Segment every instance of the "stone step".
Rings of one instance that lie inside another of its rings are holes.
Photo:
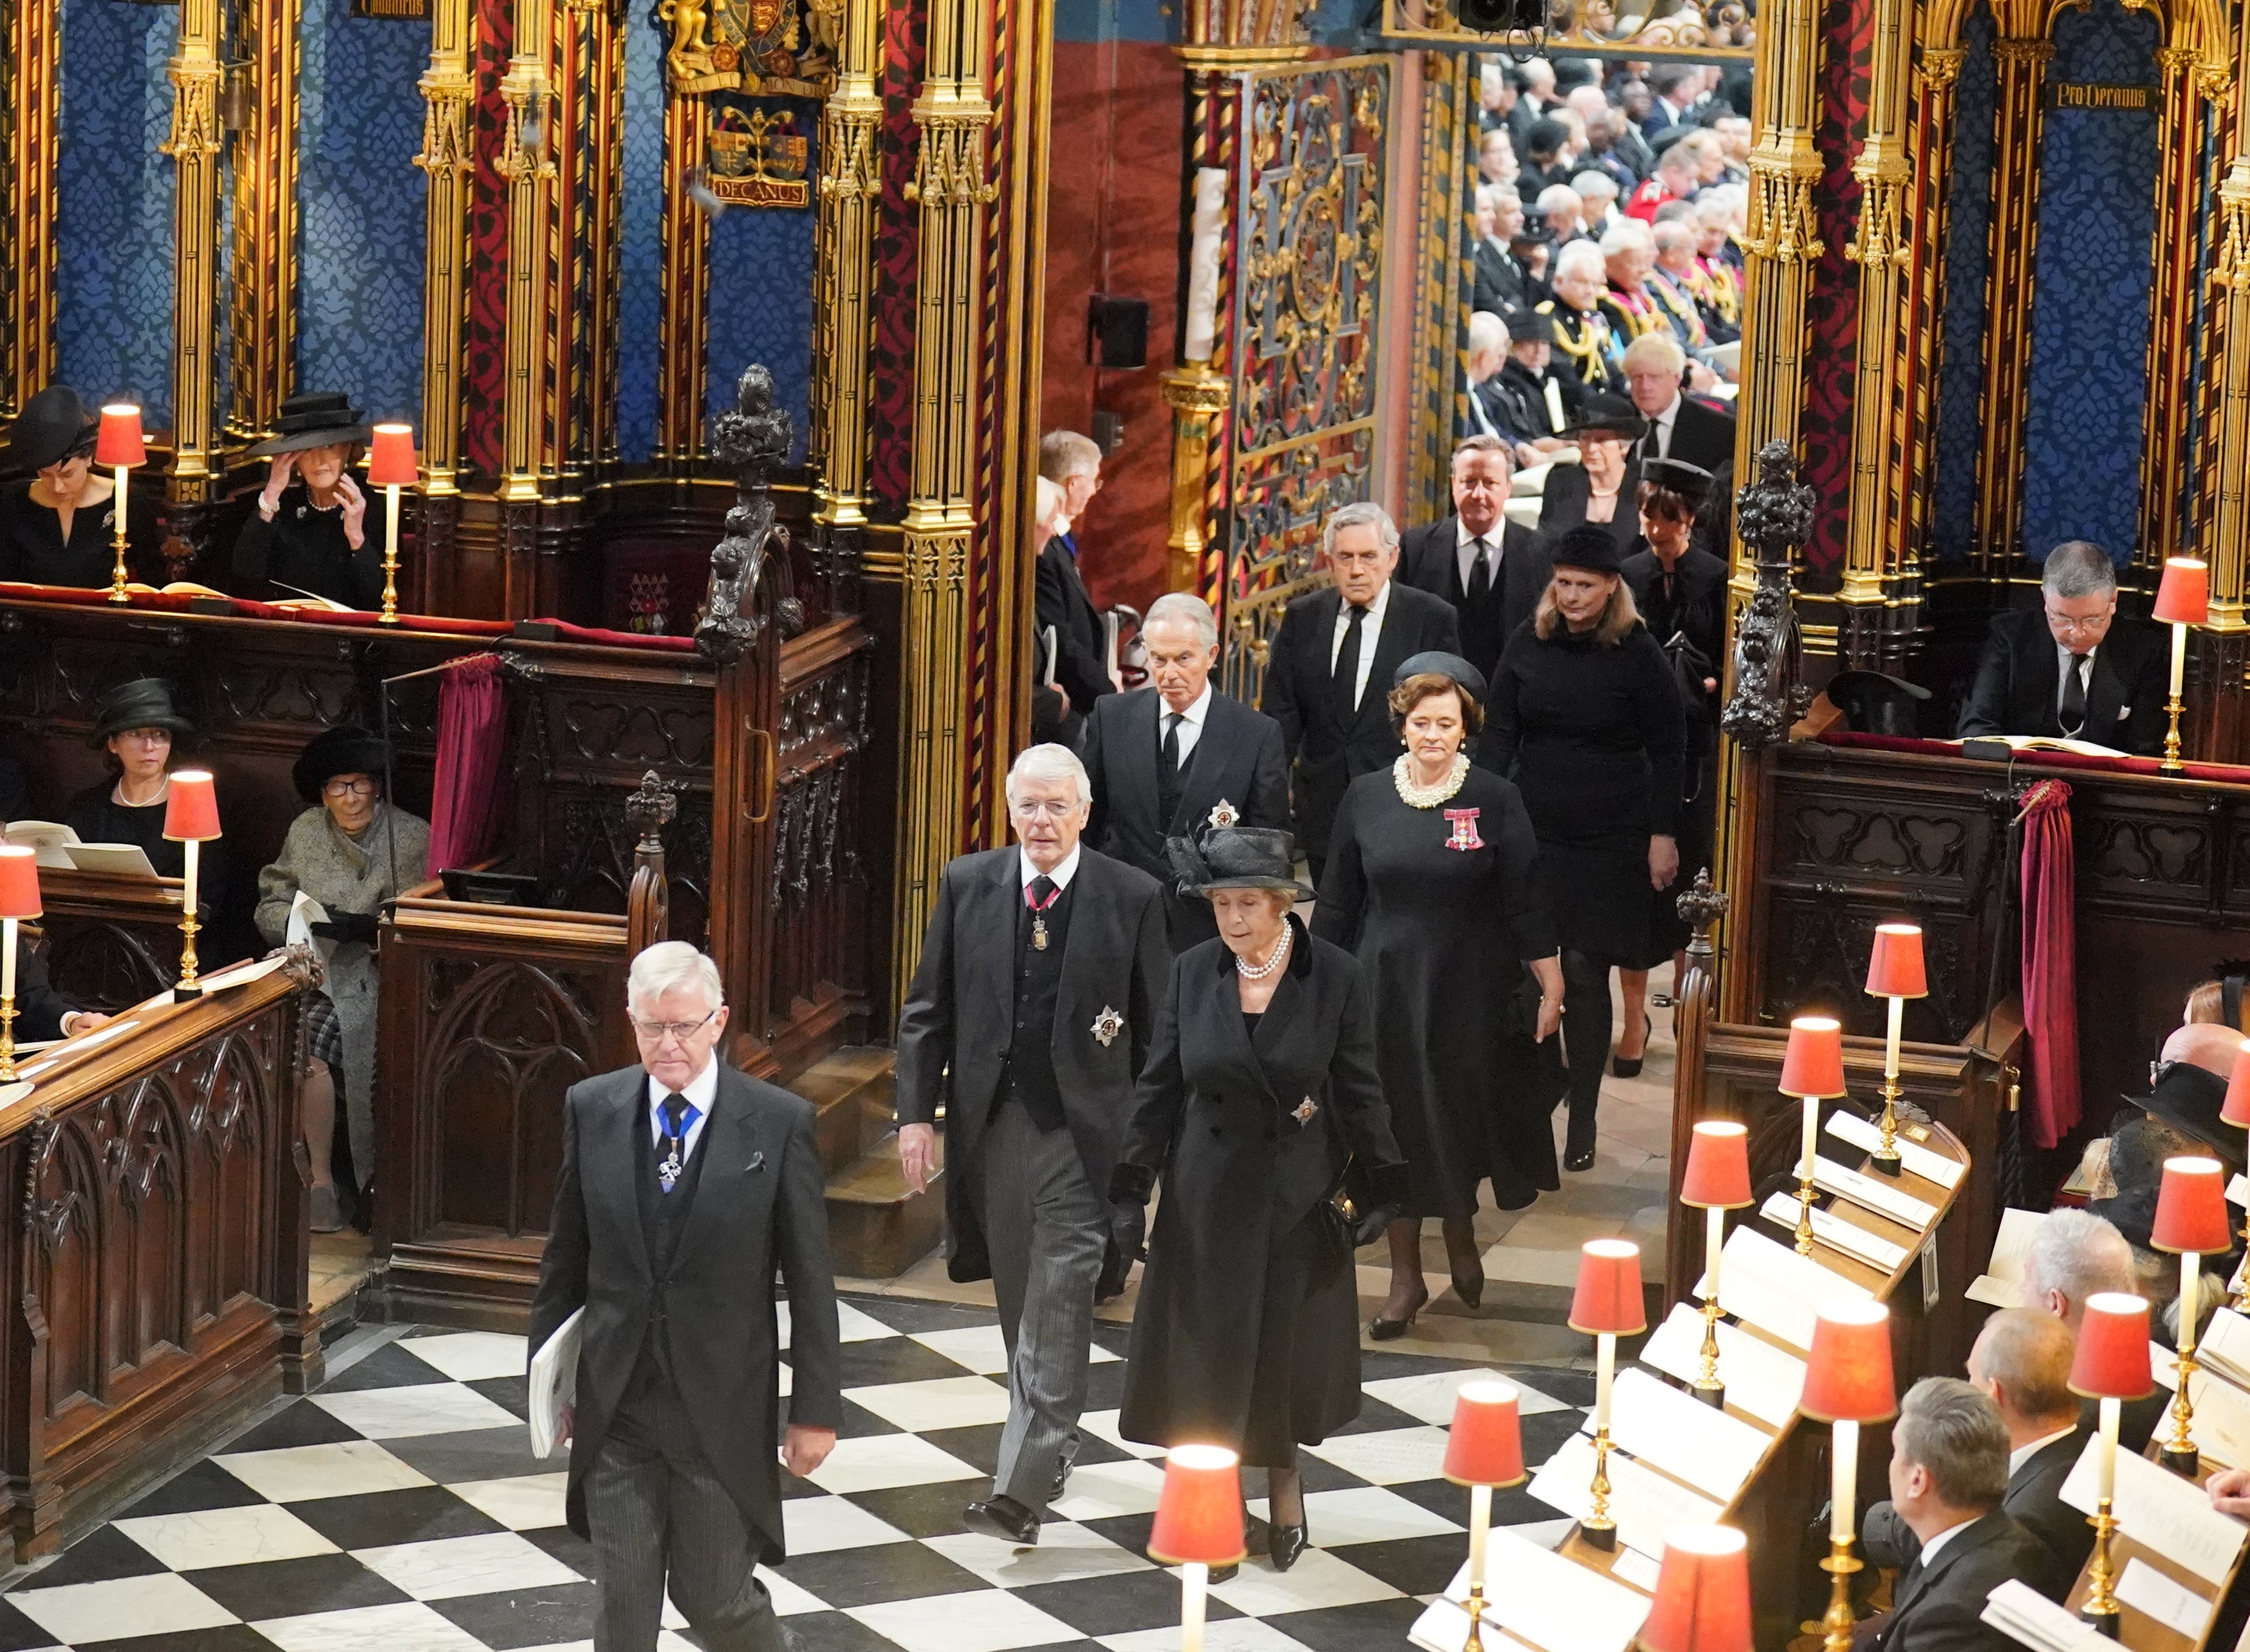
[[[921,1196],[911,1194],[899,1160],[897,1135],[894,1131],[826,1184],[826,1201],[833,1264],[838,1274],[862,1279],[894,1279],[929,1255],[943,1240],[945,1189],[942,1167]]]
[[[788,1087],[817,1106],[816,1129],[825,1176],[832,1179],[873,1148],[893,1128],[894,1052],[878,1047],[847,1047],[833,1052],[795,1079]]]

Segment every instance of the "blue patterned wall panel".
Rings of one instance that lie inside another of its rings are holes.
[[[1972,551],[1985,330],[1996,88],[1991,48],[1994,30],[1990,10],[1980,4],[1964,27],[1964,58],[1956,94],[1953,162],[1948,198],[1940,368],[1936,389],[1935,468],[1932,486],[1931,549],[1941,562],[1964,561]]]
[[[2153,114],[2056,108],[2046,115],[2026,420],[2025,547],[2036,561],[2066,539],[2091,539],[2123,564],[2137,540],[2141,424],[2144,401],[2157,147]],[[2056,24],[2049,83],[2156,84],[2157,22],[2144,13],[2125,13],[2115,0],[2098,0],[2089,10],[2063,11]]]
[[[411,160],[420,148],[424,106],[416,84],[429,59],[430,36],[426,24],[349,16],[349,0],[307,0],[302,29],[300,202],[301,236],[296,383],[303,390],[344,390],[375,417],[420,423],[427,181]]]
[[[802,210],[733,208],[721,213],[712,224],[709,283],[707,416],[735,405],[736,378],[749,361],[763,361],[773,373],[778,404],[790,413],[795,428],[790,461],[801,462],[806,448],[812,325],[815,211],[810,204]],[[818,105],[805,100],[759,99],[761,107],[795,111],[795,131],[810,138],[806,176],[818,179]]]
[[[631,22],[625,40],[625,115],[617,439],[620,459],[631,465],[647,462],[656,440],[658,362],[660,318],[661,220],[663,203],[664,33],[644,8]]]
[[[117,0],[63,0],[61,131],[58,177],[58,335],[60,375],[92,401],[124,397],[140,402],[148,429],[169,428],[172,416],[174,166],[158,149],[169,134],[172,94],[164,71],[178,34],[177,8],[117,3]]]

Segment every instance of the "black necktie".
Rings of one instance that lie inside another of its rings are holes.
[[[1167,712],[1164,715],[1164,730],[1161,744],[1157,789],[1160,820],[1168,831],[1179,802],[1179,774],[1181,761],[1179,730],[1184,719],[1183,713]]]
[[[1179,731],[1184,714],[1170,711],[1165,717],[1165,730],[1162,745],[1161,774],[1167,779],[1177,778],[1181,762]]]
[[[1349,721],[1356,712],[1356,691],[1363,624],[1368,610],[1358,604],[1349,604],[1347,630],[1337,653],[1332,677],[1332,686],[1337,706],[1344,719]]]
[[[2087,717],[2087,698],[2082,668],[2087,657],[2072,652],[2068,657],[2060,703],[2060,723],[2066,735],[2075,737],[2084,726]]]
[[[665,1134],[662,1160],[659,1166],[659,1177],[662,1191],[668,1194],[678,1180],[686,1155],[685,1132],[686,1116],[689,1105],[682,1092],[668,1092],[662,1105]]]
[[[1491,586],[1491,572],[1489,563],[1489,547],[1482,536],[1473,540],[1474,559],[1467,590],[1468,602],[1473,606],[1480,606],[1488,596]]]
[[[1027,904],[1035,911],[1044,911],[1052,906],[1057,893],[1057,885],[1051,878],[1042,874],[1034,876],[1027,889]]]

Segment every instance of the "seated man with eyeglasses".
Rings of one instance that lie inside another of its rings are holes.
[[[261,870],[255,922],[269,945],[283,944],[293,909],[301,894],[326,913],[309,925],[314,936],[335,944],[327,960],[325,990],[307,995],[304,1014],[314,1067],[304,1086],[301,1126],[313,1166],[312,1224],[314,1231],[336,1231],[347,1216],[331,1170],[338,1093],[345,1104],[352,1180],[362,1189],[371,1184],[374,1165],[371,1104],[377,1024],[378,977],[375,947],[377,916],[383,903],[427,878],[430,825],[390,803],[382,792],[391,754],[387,742],[361,727],[347,725],[328,730],[308,743],[293,767],[293,781],[309,807],[292,823],[277,860]]]
[[[2054,547],[2045,561],[2041,589],[2044,614],[2017,610],[1996,616],[1957,727],[1957,738],[2001,734],[2079,740],[2131,754],[2153,755],[2161,752],[2167,727],[2169,644],[2162,628],[2147,620],[2117,614],[2115,573],[2108,553],[2088,541],[2073,540]]]

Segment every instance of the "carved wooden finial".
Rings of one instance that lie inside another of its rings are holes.
[[[1720,715],[1721,729],[1739,745],[1753,750],[1784,740],[1802,708],[1798,682],[1798,637],[1791,588],[1791,554],[1812,533],[1814,492],[1798,480],[1797,461],[1784,443],[1769,443],[1757,456],[1758,479],[1739,490],[1736,505],[1738,533],[1752,556],[1757,573],[1756,587],[1738,621],[1734,648],[1734,692]]]
[[[780,621],[784,636],[802,628],[804,612],[790,587],[787,530],[777,525],[767,481],[771,467],[786,460],[793,435],[790,416],[776,405],[770,370],[755,361],[745,368],[738,382],[737,407],[713,420],[712,451],[717,460],[737,476],[737,499],[726,519],[726,533],[712,552],[707,590],[693,632],[699,652],[716,664],[726,664],[741,658],[757,644],[770,621],[759,609],[761,580],[776,582],[770,616]]]
[[[661,849],[661,829],[675,819],[679,805],[674,783],[665,780],[653,769],[645,772],[639,788],[627,797],[625,807],[626,818],[639,836],[638,850],[646,851]]]
[[[1712,954],[1711,930],[1730,908],[1730,896],[1713,886],[1708,868],[1700,869],[1691,888],[1677,898],[1676,906],[1681,919],[1690,926],[1691,934],[1687,951],[1708,957]]]

